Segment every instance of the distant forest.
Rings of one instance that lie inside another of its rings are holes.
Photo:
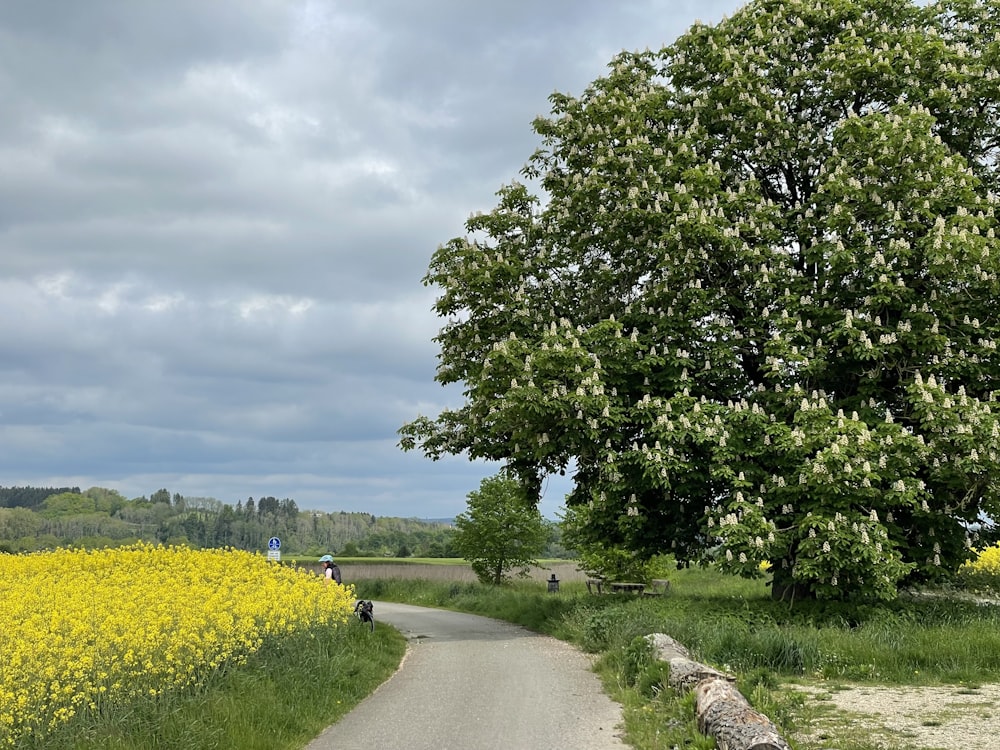
[[[212,498],[187,497],[161,489],[146,497],[128,499],[115,490],[94,487],[83,491],[76,487],[44,488],[33,487],[0,487],[0,552],[17,553],[64,547],[89,549],[120,546],[141,541],[204,548],[232,547],[244,550],[266,552],[269,538],[280,538],[282,556],[317,556],[328,553],[346,557],[455,557],[451,539],[455,531],[449,522],[414,518],[380,517],[366,513],[340,511],[329,513],[300,510],[294,500],[270,497],[250,498],[233,506]],[[568,557],[559,544],[559,528],[553,523],[551,541],[544,557]]]

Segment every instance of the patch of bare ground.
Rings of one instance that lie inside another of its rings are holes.
[[[843,740],[849,735],[856,744],[863,736],[866,747],[876,747],[888,750],[990,750],[1000,747],[1000,684],[976,686],[892,687],[838,684],[834,686],[799,685],[790,686],[807,694],[807,712],[815,716],[807,730],[796,737],[802,747],[821,750],[851,746]]]

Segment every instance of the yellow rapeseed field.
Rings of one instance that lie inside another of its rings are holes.
[[[965,563],[964,567],[980,573],[984,573],[996,576],[1000,576],[1000,544],[977,551],[976,558]]]
[[[977,595],[993,599],[1000,595],[1000,543],[986,548],[969,550],[970,558],[959,568],[958,579],[965,589]]]
[[[354,593],[351,587],[325,584],[322,578],[304,570],[280,566],[261,556],[237,550],[194,550],[182,547],[141,546],[93,551],[68,550],[22,555],[0,555],[0,739],[0,747],[11,747],[26,733],[44,733],[83,710],[100,711],[137,699],[200,684],[221,667],[241,664],[268,639],[314,628],[343,624],[351,613]]]

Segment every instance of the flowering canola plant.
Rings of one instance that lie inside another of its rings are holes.
[[[964,567],[997,576],[1000,576],[1000,545],[993,545],[995,546],[985,548],[976,554],[976,559],[966,562]]]
[[[346,622],[353,606],[353,587],[330,585],[311,573],[275,564],[262,556],[231,549],[197,550],[181,547],[138,545],[124,548],[89,551],[67,550],[14,556],[0,554],[0,600],[6,604],[0,612],[0,747],[13,747],[25,733],[43,734],[84,711],[98,712],[183,688],[196,687],[221,668],[241,664],[268,640]]]
[[[1000,591],[1000,543],[980,550],[974,550],[969,553],[975,557],[966,561],[959,570],[959,576],[968,588],[975,590],[987,589],[994,593]]]

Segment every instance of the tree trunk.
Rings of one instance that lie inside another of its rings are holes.
[[[772,600],[793,602],[797,600],[806,600],[815,598],[812,592],[806,585],[794,581],[787,569],[782,568],[776,563],[772,572],[771,589]]]

